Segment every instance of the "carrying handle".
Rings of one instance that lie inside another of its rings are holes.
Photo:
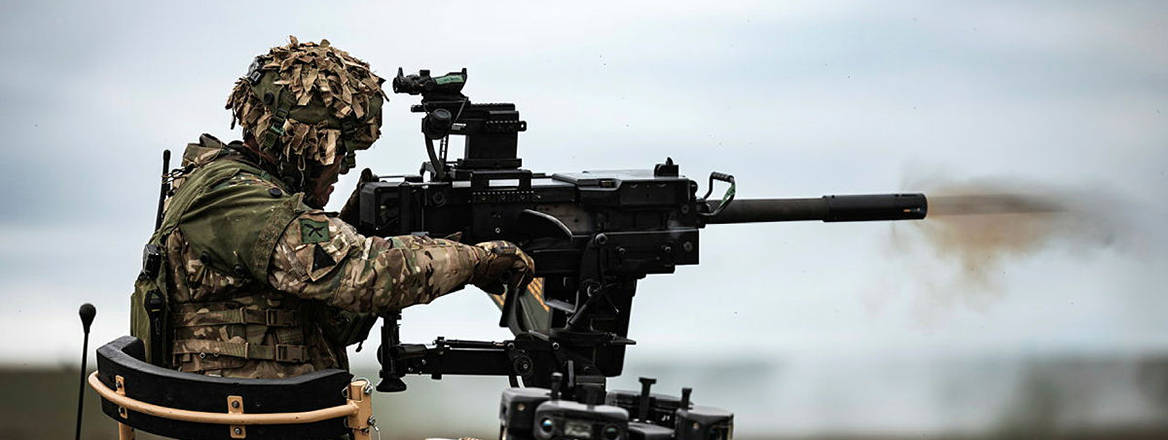
[[[736,192],[736,185],[734,176],[728,174],[714,171],[710,174],[707,193],[702,197],[703,201],[707,200],[712,193],[714,188],[714,180],[726,182],[730,185],[722,197],[721,202],[718,207],[711,212],[707,213],[701,213],[702,216],[709,217],[715,216],[727,207],[734,199]]]

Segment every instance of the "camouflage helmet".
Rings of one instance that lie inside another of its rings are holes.
[[[380,135],[381,107],[386,96],[380,85],[385,81],[371,72],[368,64],[330,45],[328,41],[300,43],[293,35],[288,45],[273,48],[266,54],[255,57],[247,75],[237,81],[226,106],[233,114],[232,129],[237,122],[253,137],[265,159],[274,161],[283,175],[303,181],[317,169],[343,160],[342,173],[351,168],[355,150],[368,149]]]

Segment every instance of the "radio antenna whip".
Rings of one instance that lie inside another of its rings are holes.
[[[170,149],[163,150],[163,157],[162,174],[160,188],[160,192],[157,206],[156,217],[156,223],[155,230],[159,229],[163,220],[165,202],[167,195],[170,190],[169,173],[169,165],[171,154]]]
[[[82,352],[77,411],[75,435],[75,440],[80,440],[83,406],[85,390],[87,363],[88,343],[90,328],[96,314],[96,309],[91,303],[85,303],[80,307],[79,312],[83,327],[83,348]]]

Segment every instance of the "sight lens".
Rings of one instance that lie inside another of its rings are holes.
[[[605,427],[603,431],[603,435],[605,439],[610,440],[617,440],[620,435],[620,430],[615,426],[610,425]]]

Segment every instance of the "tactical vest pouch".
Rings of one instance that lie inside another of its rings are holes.
[[[169,340],[167,323],[169,319],[164,271],[161,268],[164,255],[161,246],[154,241],[144,247],[142,269],[136,281],[131,299],[131,334],[144,342],[147,361],[160,366],[168,366]]]

